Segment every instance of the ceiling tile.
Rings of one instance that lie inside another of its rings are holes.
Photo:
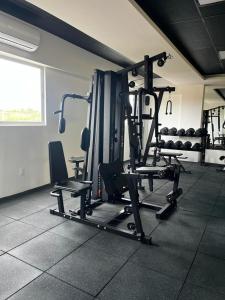
[[[219,60],[215,54],[215,52],[213,48],[207,48],[203,49],[200,49],[192,52],[192,56],[195,61],[196,59],[196,61],[204,71],[205,74],[207,75],[218,74],[224,71]]]
[[[210,17],[205,19],[208,29],[215,44],[215,46],[220,48],[220,50],[225,50],[225,14],[223,15],[219,15],[214,17]]]
[[[172,42],[183,54],[189,61],[196,68],[204,75],[221,73],[225,73],[224,65],[220,60],[219,62],[218,54],[215,49],[220,50],[225,50],[225,1],[221,3],[199,7],[201,12],[198,11],[197,0],[172,0],[168,1],[162,0],[153,1],[141,0],[136,0],[149,16],[156,23]]]
[[[218,3],[210,5],[200,6],[200,10],[203,17],[206,17],[218,15],[225,14],[225,2],[220,2],[222,3]]]
[[[152,17],[157,18],[165,23],[172,23],[194,19],[199,18],[199,15],[195,5],[194,0],[172,0],[168,1],[162,0],[152,1],[140,0],[136,0],[137,3]]]
[[[173,34],[176,39],[184,46],[190,51],[191,51],[204,48],[208,48],[212,46],[209,36],[201,20],[194,20],[196,21],[177,23],[171,25],[171,30],[173,30]]]

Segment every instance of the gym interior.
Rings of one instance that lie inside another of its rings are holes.
[[[64,300],[68,299],[131,300],[190,299],[217,300],[225,299],[225,59],[225,0],[160,0],[154,1],[132,0],[56,1],[44,0],[1,0],[0,5],[0,141],[0,300]]]

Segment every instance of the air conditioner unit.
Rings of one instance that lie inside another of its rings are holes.
[[[40,34],[39,30],[32,26],[11,16],[7,15],[3,13],[0,13],[0,43],[6,44],[15,47],[29,52],[33,52],[36,51],[39,46],[40,42]]]

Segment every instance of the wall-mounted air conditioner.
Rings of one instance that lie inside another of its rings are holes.
[[[33,52],[36,51],[39,46],[40,42],[40,34],[39,30],[32,26],[11,16],[7,15],[3,13],[0,13],[0,43],[6,44],[14,47],[22,49],[29,52]]]

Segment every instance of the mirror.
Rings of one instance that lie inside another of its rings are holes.
[[[225,86],[206,86],[205,89],[204,99],[203,112],[203,126],[207,129],[209,136],[207,147],[208,149],[219,150],[225,150]]]

